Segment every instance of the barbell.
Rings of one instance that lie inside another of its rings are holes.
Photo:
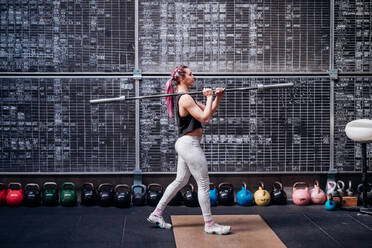
[[[202,91],[196,91],[194,92],[181,93],[167,94],[163,94],[151,95],[143,96],[131,97],[121,96],[113,98],[109,98],[99,99],[90,100],[90,103],[94,104],[97,103],[103,103],[119,101],[140,100],[145,99],[156,98],[172,96],[175,96],[187,94],[192,95],[201,94],[204,92]],[[251,87],[235,88],[229,89],[225,89],[225,92],[245,91],[248,90],[261,90],[279,88],[285,88],[292,87],[295,85],[292,83],[284,83],[280,84],[273,84],[269,85],[257,84],[257,86]]]

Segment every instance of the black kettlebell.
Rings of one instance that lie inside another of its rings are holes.
[[[364,190],[363,184],[359,184],[357,188],[358,202],[359,205],[363,205],[363,188]],[[371,183],[367,183],[367,197],[366,202],[368,205],[372,205],[372,185]]]
[[[113,185],[109,183],[102,183],[104,184],[100,184],[98,188],[98,201],[99,205],[105,207],[112,206],[113,202]]]
[[[45,182],[43,185],[42,200],[44,205],[49,206],[54,206],[58,205],[59,201],[59,196],[58,185],[54,182]]]
[[[271,192],[271,204],[284,205],[287,203],[287,195],[285,191],[283,189],[282,183],[278,181],[275,181],[273,185],[273,189]]]
[[[131,188],[126,184],[119,184],[115,186],[114,193],[114,202],[116,207],[120,207],[121,208],[126,207],[130,207],[131,203]]]
[[[232,205],[235,203],[234,198],[234,189],[232,184],[227,182],[223,182],[218,185],[218,201],[220,205]]]
[[[163,194],[163,188],[160,184],[154,183],[150,184],[149,184],[147,188],[147,201],[148,205],[153,206],[157,206],[157,205],[161,198]],[[154,191],[154,188],[158,188],[156,189]]]
[[[132,185],[132,199],[133,205],[138,206],[144,206],[146,203],[146,186],[142,184],[135,184],[137,185]]]
[[[181,192],[179,190],[177,193],[172,199],[169,203],[169,205],[173,206],[177,206],[181,205],[183,201],[183,197]]]
[[[30,183],[26,185],[25,184],[24,193],[23,191],[24,196],[23,197],[23,201],[26,206],[32,207],[40,205],[41,201],[41,193],[39,185],[34,183]]]
[[[81,204],[87,206],[91,206],[96,204],[97,198],[97,194],[95,189],[93,183],[86,183],[81,186]]]
[[[183,199],[185,206],[191,207],[195,207],[199,206],[197,191],[196,193],[195,190],[194,185],[190,183],[188,186],[186,191],[183,196]]]

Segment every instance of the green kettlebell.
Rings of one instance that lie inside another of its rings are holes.
[[[70,182],[66,182],[62,184],[61,189],[61,198],[60,196],[61,205],[66,206],[75,206],[77,201],[76,188],[74,183]]]
[[[42,198],[43,204],[47,206],[54,206],[58,205],[59,198],[58,191],[58,187],[56,183],[54,182],[45,182],[43,185],[43,189]]]

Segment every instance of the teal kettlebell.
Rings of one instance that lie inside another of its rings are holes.
[[[243,182],[242,187],[242,189],[236,194],[237,204],[243,206],[249,206],[254,204],[254,200],[253,195],[248,189],[247,191],[247,186],[245,182]]]
[[[62,184],[61,188],[61,192],[60,201],[62,206],[75,206],[77,202],[76,188],[74,183],[70,182],[66,182]]]
[[[214,184],[212,183],[210,183],[210,189],[209,193],[210,201],[211,206],[217,206],[218,204],[218,195],[217,190]]]
[[[329,211],[331,211],[335,210],[337,205],[335,201],[334,202],[331,194],[328,194],[327,196],[327,200],[325,204],[325,209]]]

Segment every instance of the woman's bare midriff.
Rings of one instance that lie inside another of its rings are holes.
[[[202,128],[197,128],[199,129],[196,129],[189,133],[188,133],[184,135],[193,136],[200,136],[201,138],[202,134]]]

